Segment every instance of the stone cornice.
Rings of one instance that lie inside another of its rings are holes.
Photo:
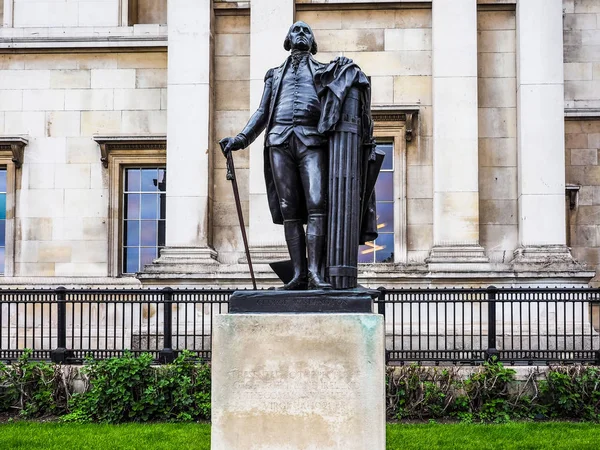
[[[23,136],[4,136],[0,135],[0,155],[6,155],[10,156],[16,168],[20,168],[22,166],[24,154],[24,148],[29,142],[27,138]]]
[[[62,50],[70,48],[78,49],[119,48],[148,48],[167,47],[167,25],[136,25],[129,27],[91,27],[37,28],[0,28],[0,51],[12,51],[22,49],[29,49],[50,50],[55,49]]]
[[[405,122],[405,137],[407,142],[411,142],[413,138],[414,132],[418,125],[419,105],[372,105],[371,112],[373,120],[377,122]]]
[[[134,151],[139,150],[166,150],[166,135],[150,134],[146,135],[94,135],[92,139],[99,144],[101,151],[101,161],[106,169],[107,168],[109,155],[114,150]]]

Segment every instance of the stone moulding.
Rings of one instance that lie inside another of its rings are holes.
[[[8,153],[5,155],[11,157],[14,164],[16,168],[20,168],[22,166],[24,155],[24,147],[29,143],[28,138],[23,136],[0,136],[0,154]]]
[[[108,169],[108,163],[110,152],[117,150],[121,151],[152,150],[166,150],[166,135],[96,135],[92,138],[99,144],[101,152],[101,161],[104,167]]]
[[[419,110],[418,106],[379,106],[375,105],[372,109],[372,117],[375,122],[405,122],[405,139],[407,142],[411,142],[414,136],[415,130],[418,130],[418,120]]]

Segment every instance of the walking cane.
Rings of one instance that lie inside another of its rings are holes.
[[[226,176],[227,180],[231,180],[233,189],[236,207],[241,230],[246,255],[248,263],[253,286],[256,291],[257,288],[249,248],[241,205],[239,193],[235,172],[234,164],[231,151],[225,152],[226,143],[224,139],[219,142],[222,152],[226,155],[227,161],[227,171]]]

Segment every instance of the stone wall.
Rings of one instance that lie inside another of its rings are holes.
[[[250,107],[250,15],[216,15],[215,20],[215,66],[214,70],[215,84],[214,135],[217,140],[227,136],[235,136],[245,125],[251,114]],[[215,141],[213,158],[214,166],[213,243],[222,263],[236,263],[243,253],[243,244],[239,227],[231,182],[226,180],[226,163],[219,146]],[[249,200],[248,188],[249,150],[247,149],[235,153],[234,159],[238,184],[247,226],[249,214],[248,208]],[[251,105],[255,108],[259,105]]]
[[[91,137],[95,134],[166,133],[166,51],[141,53],[0,54],[0,103],[4,112],[1,117],[0,133],[29,135],[29,144],[25,149],[24,163],[17,181],[15,236],[15,276],[107,276],[107,223],[109,190],[107,172],[100,162],[100,149]]]
[[[480,243],[486,250],[491,262],[506,263],[512,259],[512,255],[518,244],[517,164],[516,119],[516,41],[515,11],[478,11],[478,86],[479,124],[479,187],[480,209]]]
[[[600,150],[600,120],[568,120],[565,125],[566,135],[566,183],[581,186],[579,191],[575,208],[569,211],[568,218],[568,245],[572,248],[573,256],[578,260],[586,263],[597,269],[600,268],[600,169],[598,154]]]
[[[596,0],[563,0],[564,16],[564,50],[565,72],[565,108],[600,108],[600,2]]]

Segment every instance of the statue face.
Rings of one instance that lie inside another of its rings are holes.
[[[291,29],[289,33],[290,44],[292,49],[304,50],[306,51],[310,50],[313,44],[314,38],[310,26],[303,22],[299,21],[294,24]]]

